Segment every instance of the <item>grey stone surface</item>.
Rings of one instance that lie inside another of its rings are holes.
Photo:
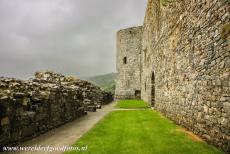
[[[120,99],[126,99],[137,98],[140,93],[140,56],[139,56],[141,52],[142,31],[142,27],[141,26],[139,27],[134,27],[126,29],[120,30],[117,34],[117,77],[115,93],[115,98]]]
[[[152,104],[154,108],[160,111],[169,118],[197,134],[203,138],[208,142],[228,152],[230,151],[230,118],[229,114],[230,92],[230,69],[229,65],[230,57],[230,47],[229,43],[230,39],[230,14],[229,12],[230,8],[229,1],[225,0],[212,1],[208,0],[196,1],[192,0],[167,2],[163,5],[157,0],[149,0],[144,21],[142,37],[141,51],[141,55],[134,52],[132,57],[140,58],[141,94],[142,99]],[[118,77],[117,85],[124,85],[122,89],[124,92],[133,89],[125,85],[126,79]],[[118,46],[118,53],[117,71],[123,69],[123,66],[119,65],[120,61],[120,56],[123,56],[120,49],[123,46]],[[130,65],[128,70],[137,70],[136,66]],[[129,76],[127,72],[123,72],[122,76]],[[125,46],[131,48],[133,44],[129,44]],[[141,46],[137,42],[136,46]],[[118,36],[118,45],[120,44]],[[124,50],[129,52],[129,49]]]
[[[95,112],[97,107],[110,102],[113,100],[112,93],[104,92],[98,87],[88,82],[71,77],[66,77],[60,74],[46,71],[47,72],[37,72],[34,78],[27,81],[23,81],[11,78],[0,77],[0,82],[0,147],[7,145],[12,145],[31,138],[45,132],[85,115],[89,111]]]

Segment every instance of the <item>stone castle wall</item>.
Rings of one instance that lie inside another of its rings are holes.
[[[95,111],[96,107],[100,108],[101,104],[109,103],[112,99],[112,94],[101,91],[100,88],[86,81],[63,76],[63,75],[51,72],[39,72],[35,74],[35,78],[25,81],[18,80],[11,78],[0,78],[0,147],[8,145],[13,145],[25,140],[30,139],[53,128],[57,127],[70,121],[78,118],[86,114],[86,111]]]
[[[204,0],[197,1],[193,0],[175,0],[161,4],[160,0],[149,0],[144,21],[143,29],[141,57],[141,98],[146,101],[150,102],[155,108],[174,121],[192,131],[200,136],[210,143],[226,151],[230,151],[230,65],[230,47],[229,43],[230,39],[230,6],[228,0],[220,0],[216,1]]]
[[[140,55],[141,51],[142,31],[142,27],[132,27],[134,28],[123,29],[125,30],[120,30],[117,34],[117,81],[115,93],[115,98],[120,99],[125,99],[136,98],[140,97]]]
[[[229,7],[228,2],[224,0],[216,1],[211,1],[205,0],[197,2],[191,0],[183,1],[175,1],[162,6],[158,0],[150,0],[147,9],[143,30],[143,46],[142,50],[146,52],[146,60],[142,59],[142,98],[147,101],[151,102],[152,92],[152,76],[154,71],[155,79],[155,108],[163,113],[171,119],[191,130],[209,142],[227,151],[230,151],[230,95],[229,83],[230,77],[229,71],[230,67],[230,59],[229,36],[223,34],[224,28],[229,21]],[[145,92],[145,81],[148,87]],[[142,52],[142,57],[145,57],[145,52]]]

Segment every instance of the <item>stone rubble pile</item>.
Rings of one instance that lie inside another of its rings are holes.
[[[39,72],[35,73],[35,77],[28,80],[29,81],[24,81],[11,78],[0,77],[0,147],[7,145],[12,145],[31,138],[48,131],[65,123],[87,114],[87,111],[96,111],[97,108],[101,108],[101,105],[105,105],[113,100],[112,94],[107,92],[103,92],[100,88],[88,82],[72,77],[66,77],[60,74],[46,71],[47,72]]]

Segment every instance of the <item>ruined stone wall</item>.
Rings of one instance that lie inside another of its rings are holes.
[[[177,123],[187,128],[200,136],[210,143],[219,147],[226,151],[230,151],[230,80],[230,48],[229,43],[230,39],[229,35],[230,31],[230,4],[228,0],[174,0],[171,2],[164,3],[164,7],[159,0],[149,0],[143,28],[143,38],[141,58],[141,80],[142,98],[151,103],[153,95],[155,95],[155,103],[153,104],[155,108]],[[155,94],[151,94],[153,90],[153,84],[155,87]]]
[[[115,98],[120,99],[140,98],[140,55],[141,51],[142,31],[142,27],[133,27],[128,29],[120,30],[117,34],[117,78],[116,83]]]
[[[10,78],[0,78],[0,147],[7,145],[12,145],[39,135],[40,134],[46,132],[51,129],[59,126],[65,123],[80,117],[86,115],[86,111],[94,111],[102,105],[112,101],[112,94],[100,90],[100,88],[88,82],[70,77],[66,77],[60,74],[52,72],[37,72],[34,77],[28,81],[23,81]]]

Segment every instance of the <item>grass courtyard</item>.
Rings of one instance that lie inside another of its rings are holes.
[[[85,153],[90,154],[215,154],[222,153],[213,147],[188,135],[182,131],[180,131],[181,127],[177,126],[171,121],[161,116],[159,113],[149,109],[150,110],[138,110],[118,111],[114,111],[110,113],[102,120],[92,129],[88,132],[78,141],[73,145],[79,147],[87,145],[88,147],[87,151],[82,152],[76,151],[71,151],[65,153],[69,154]],[[130,108],[134,108],[132,107],[138,108],[138,101],[134,101],[134,105],[130,105]],[[129,108],[127,104],[132,103],[129,101],[124,101],[128,103],[124,106],[118,104],[122,102],[120,102],[116,105],[122,107]],[[143,101],[139,101],[140,108],[144,108]]]
[[[147,108],[149,107],[148,103],[145,102],[141,100],[119,100],[116,106],[117,108],[130,109],[136,109],[140,108],[142,109]]]

